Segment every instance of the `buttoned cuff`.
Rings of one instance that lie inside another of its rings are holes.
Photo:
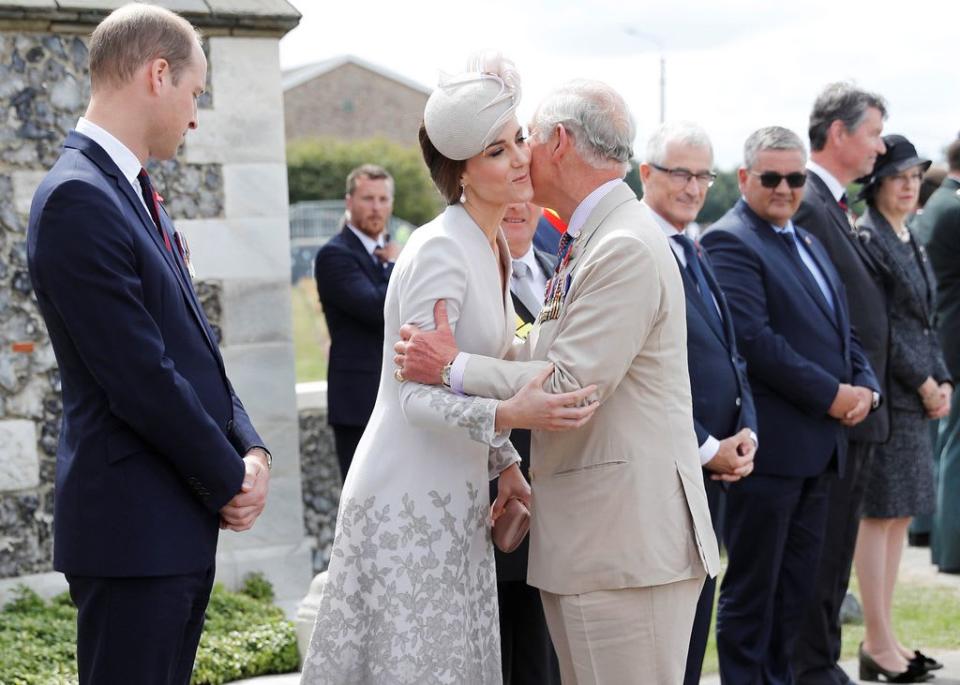
[[[459,395],[466,396],[463,390],[464,380],[464,374],[466,365],[471,355],[460,351],[451,364],[450,381],[450,390]]]
[[[715,457],[719,450],[720,442],[714,436],[709,435],[702,445],[699,448],[699,453],[701,466],[704,466]]]

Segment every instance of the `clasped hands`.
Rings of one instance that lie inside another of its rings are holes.
[[[711,473],[711,480],[727,482],[735,482],[749,475],[754,467],[754,458],[757,446],[754,441],[752,431],[748,428],[744,428],[735,434],[719,442],[718,451],[710,461],[703,465]]]
[[[844,383],[840,383],[835,397],[828,411],[829,415],[848,427],[855,426],[864,420],[871,410],[873,402],[873,390],[863,386],[855,386]]]
[[[598,401],[589,399],[598,391],[596,384],[566,393],[548,393],[543,388],[555,368],[550,364],[509,399],[500,402],[497,409],[495,428],[498,432],[515,428],[554,431],[572,430],[583,426],[593,415],[599,405]],[[447,315],[445,301],[439,300],[434,306],[435,331],[422,331],[412,324],[405,324],[400,329],[401,338],[394,346],[394,361],[404,380],[430,385],[440,384],[442,369],[455,359],[459,352]]]
[[[932,377],[928,377],[918,389],[918,393],[921,397],[925,409],[929,419],[937,419],[942,418],[949,414],[951,406],[951,397],[953,389],[950,383],[944,383],[938,384]]]
[[[244,457],[245,473],[240,492],[226,505],[220,509],[220,528],[240,532],[250,529],[265,507],[267,496],[270,476],[266,454],[259,448],[253,448]]]

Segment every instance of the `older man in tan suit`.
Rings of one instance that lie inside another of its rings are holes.
[[[539,320],[513,362],[458,353],[439,302],[436,332],[404,331],[409,341],[397,343],[397,361],[407,379],[434,384],[441,382],[465,394],[508,399],[551,363],[555,368],[544,388],[556,393],[597,384],[601,405],[587,427],[563,434],[534,430],[532,444],[533,520],[531,530],[528,582],[542,591],[548,626],[558,653],[564,684],[669,685],[681,682],[696,604],[704,577],[718,572],[718,553],[705,495],[693,423],[686,350],[685,297],[681,277],[666,238],[623,179],[631,157],[635,125],[622,97],[601,82],[579,81],[555,91],[540,104],[531,124],[531,171],[537,203],[554,208],[568,226]]]

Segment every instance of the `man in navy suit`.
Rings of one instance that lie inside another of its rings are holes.
[[[392,212],[394,181],[386,169],[367,163],[351,171],[346,180],[346,215],[343,230],[319,249],[315,262],[315,278],[330,337],[328,376],[328,422],[333,429],[341,476],[345,479],[356,448],[374,407],[378,389],[383,354],[384,322],[383,310],[388,283],[399,248],[396,243],[389,242],[386,227]]]
[[[188,130],[197,127],[196,98],[205,90],[206,64],[197,33],[189,23],[166,9],[138,3],[115,10],[93,32],[89,49],[92,97],[86,112],[67,139],[61,156],[34,194],[28,232],[28,261],[34,289],[57,360],[62,383],[63,415],[56,472],[54,567],[65,573],[78,613],[77,657],[81,684],[188,684],[212,583],[219,529],[249,529],[263,509],[268,489],[270,458],[226,375],[217,343],[192,287],[185,241],[174,230],[143,167],[149,158],[172,159]]]
[[[801,201],[806,180],[804,147],[795,133],[777,126],[756,131],[745,143],[745,165],[737,173],[743,198],[701,238],[732,312],[738,346],[747,361],[761,438],[753,476],[729,486],[724,534],[729,563],[720,591],[717,622],[717,642],[722,682],[737,685],[792,683],[790,658],[805,606],[813,595],[817,569],[825,533],[829,480],[844,472],[847,450],[847,427],[860,423],[875,405],[880,386],[851,327],[844,286],[821,243],[791,220]]]
[[[887,268],[865,247],[859,233],[852,230],[853,217],[847,205],[846,185],[872,171],[876,157],[886,149],[881,137],[886,110],[883,98],[845,82],[829,84],[817,98],[811,112],[809,134],[811,157],[807,164],[808,179],[806,193],[794,219],[822,243],[846,288],[851,319],[882,388],[887,385],[890,330],[886,290]],[[840,609],[847,590],[859,526],[868,466],[876,446],[889,439],[890,427],[889,409],[885,404],[850,431],[846,472],[830,485],[827,532],[819,570],[815,599],[808,605],[793,658],[793,669],[798,685],[842,685],[851,682],[839,664],[841,647]]]
[[[722,501],[721,482],[734,482],[751,472],[757,443],[755,410],[744,363],[737,350],[732,318],[724,296],[713,274],[709,259],[684,232],[700,211],[715,177],[712,171],[713,153],[710,139],[700,127],[689,122],[661,124],[648,141],[645,162],[638,168],[644,189],[643,201],[650,209],[657,223],[668,237],[683,279],[686,303],[688,365],[692,392],[694,422],[710,512],[719,538]],[[684,683],[690,685],[699,683],[709,631],[716,581],[708,576],[699,598],[688,651]]]

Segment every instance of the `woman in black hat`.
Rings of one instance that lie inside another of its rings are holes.
[[[882,674],[889,682],[922,682],[933,677],[929,672],[943,666],[918,651],[906,649],[896,638],[891,619],[892,598],[900,558],[911,517],[934,512],[933,449],[928,421],[948,414],[952,386],[933,326],[934,278],[924,250],[905,223],[916,208],[921,181],[931,161],[919,158],[914,146],[902,135],[885,135],[886,152],[877,158],[873,172],[865,180],[861,194],[869,208],[857,224],[861,240],[885,274],[890,305],[890,370],[885,401],[891,404],[891,432],[889,441],[879,446],[868,468],[863,512],[855,554],[855,564],[861,591],[866,631],[860,650],[860,680],[877,681]]]

